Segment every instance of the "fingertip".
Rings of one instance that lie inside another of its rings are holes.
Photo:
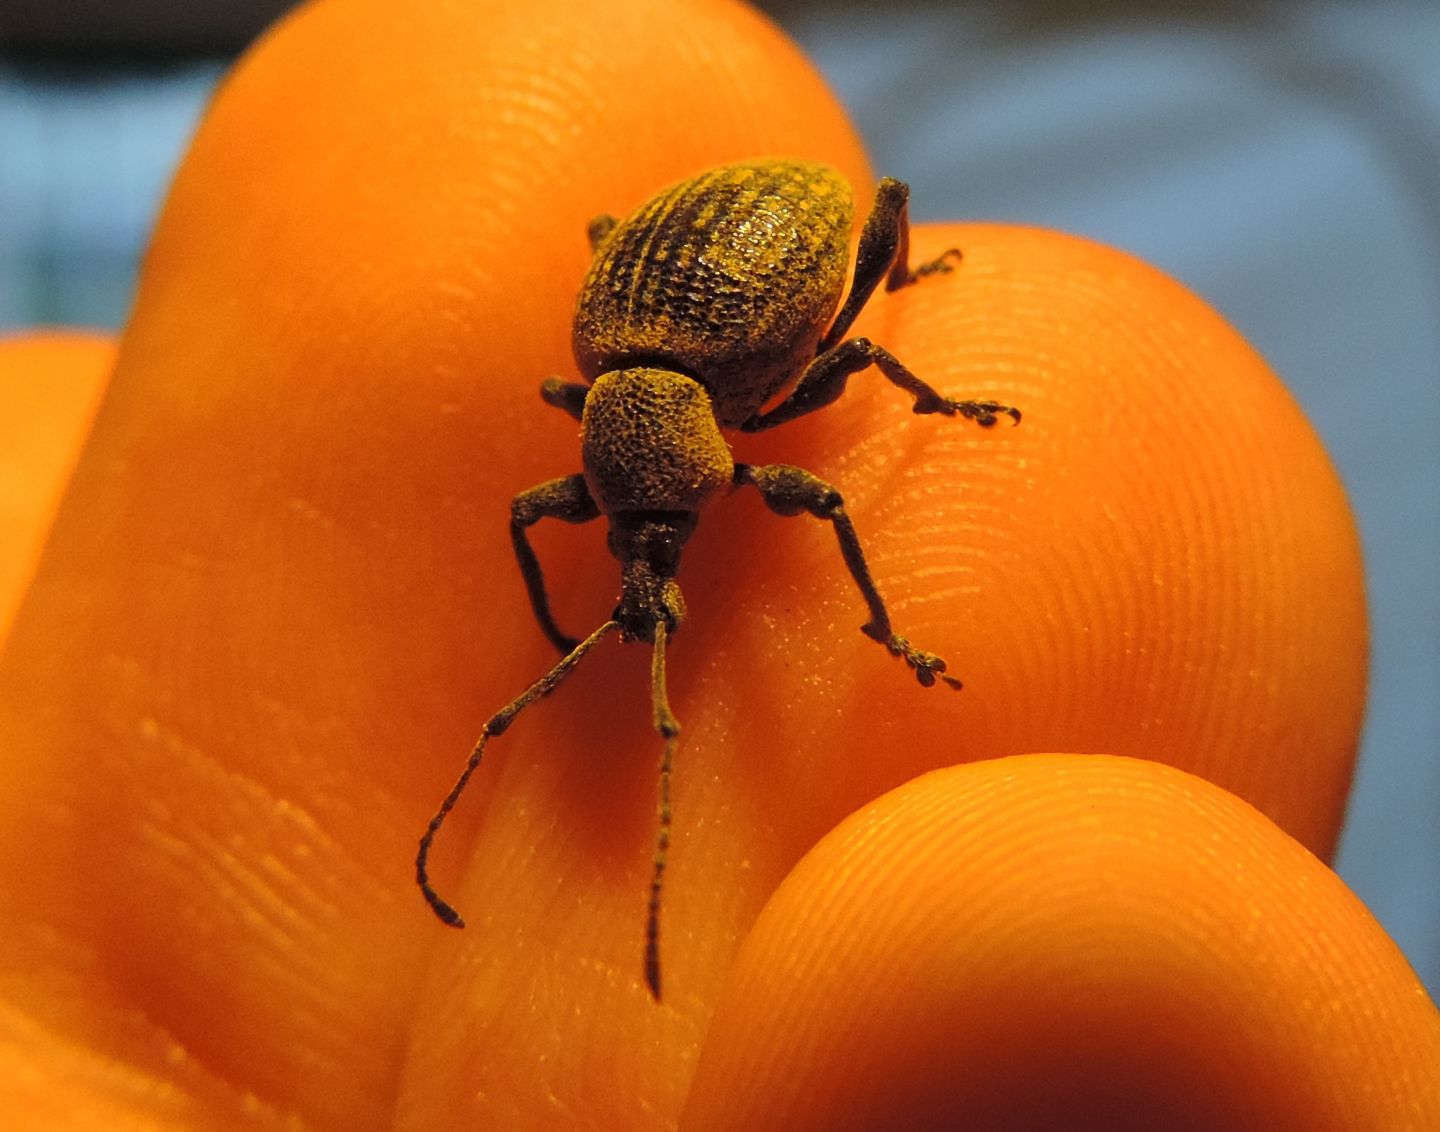
[[[1031,755],[942,770],[913,781],[844,821],[801,862],[773,898],[745,943],[713,1021],[685,1113],[684,1128],[983,1128],[1351,1129],[1440,1127],[1440,1018],[1401,955],[1359,902],[1323,864],[1247,804],[1204,781],[1161,764],[1106,756]]]
[[[34,571],[56,511],[99,404],[115,355],[116,342],[108,336],[84,331],[50,329],[0,337],[0,621],[0,640],[4,637]]]
[[[1004,716],[969,705],[962,730],[932,711],[913,723],[931,742],[889,747],[894,757],[947,740],[955,761],[1039,749],[1104,751],[1145,757],[1156,751],[1250,801],[1322,857],[1336,847],[1365,699],[1367,634],[1362,563],[1355,521],[1322,443],[1276,374],[1220,315],[1174,280],[1121,252],[1059,233],[988,224],[919,224],[911,232],[911,251],[922,260],[948,246],[964,246],[965,268],[873,301],[855,323],[855,333],[882,346],[944,396],[962,397],[1020,427],[968,428],[915,416],[888,382],[856,382],[835,405],[777,432],[775,457],[803,465],[841,489],[898,630],[951,658],[971,689],[1011,708]],[[803,616],[787,593],[849,596],[838,568],[819,587],[805,532],[786,529],[767,542],[756,602],[785,594],[787,621]],[[823,632],[834,617],[818,616],[800,632]],[[866,698],[892,695],[877,679]],[[745,641],[747,656],[762,651],[764,641]]]

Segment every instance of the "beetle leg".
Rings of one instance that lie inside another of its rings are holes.
[[[741,431],[754,432],[772,428],[830,404],[842,395],[849,377],[873,364],[895,385],[908,392],[915,398],[913,411],[920,414],[958,415],[990,428],[997,422],[998,414],[1007,414],[1018,424],[1022,416],[1018,410],[993,401],[957,400],[946,398],[916,376],[890,352],[864,338],[854,338],[841,343],[812,361],[789,396],[770,411],[753,416],[740,425]]]
[[[874,204],[860,236],[850,293],[827,333],[817,346],[817,355],[827,352],[844,338],[883,277],[886,281],[886,291],[893,291],[936,273],[948,273],[961,254],[957,248],[948,249],[935,259],[911,269],[909,263],[908,185],[887,176],[878,183]]]
[[[962,260],[962,253],[958,247],[948,248],[938,256],[911,268],[909,262],[908,185],[886,177],[877,190],[877,203],[867,223],[895,224],[896,236],[886,279],[886,291],[896,291],[932,274],[947,274]],[[832,327],[828,338],[832,343],[840,340],[844,331],[837,335]],[[896,207],[890,197],[899,196],[898,217],[891,219],[896,213]],[[886,245],[877,238],[877,248],[882,250]],[[859,271],[859,257],[857,253],[857,276]],[[901,193],[889,186],[899,186]]]
[[[757,465],[736,464],[735,484],[755,486],[771,510],[782,516],[793,516],[803,512],[832,523],[844,560],[869,609],[870,621],[861,627],[865,634],[885,646],[892,655],[902,658],[914,671],[919,682],[926,687],[933,686],[938,678],[957,690],[961,687],[960,680],[945,674],[946,662],[938,655],[915,648],[907,639],[893,633],[888,613],[868,568],[854,527],[844,509],[842,496],[834,487],[804,469],[785,464]]]
[[[887,283],[887,289],[892,291],[914,283],[932,274],[948,274],[964,258],[959,247],[952,247],[947,249],[938,256],[906,270],[898,283],[894,281],[896,273],[892,270],[890,279]],[[905,264],[907,260],[897,259],[897,266]]]
[[[592,252],[596,251],[604,240],[617,224],[617,218],[609,214],[601,214],[591,219],[587,226],[587,234]]]
[[[908,186],[903,182],[885,176],[878,184],[874,203],[861,232],[850,291],[843,306],[817,348],[817,355],[824,354],[842,340],[881,280],[889,273],[888,290],[899,286],[894,281],[896,270],[908,275]]]
[[[543,632],[561,653],[569,653],[578,645],[577,640],[562,633],[553,620],[540,565],[526,534],[527,529],[543,518],[555,518],[571,523],[583,523],[598,517],[599,509],[591,497],[583,475],[576,474],[541,484],[515,496],[511,504],[511,540],[533,610]]]
[[[561,409],[578,421],[582,418],[584,404],[591,386],[581,383],[568,383],[552,376],[543,381],[541,387],[541,398],[549,405]]]

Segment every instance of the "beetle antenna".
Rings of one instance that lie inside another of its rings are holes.
[[[659,920],[663,883],[671,832],[670,782],[676,739],[680,731],[680,725],[670,708],[666,685],[666,655],[667,629],[664,620],[656,622],[652,659],[651,693],[654,725],[664,742],[659,778],[658,829],[647,915],[644,977],[656,1002],[661,999],[661,979],[659,949]]]
[[[609,633],[619,628],[619,623],[612,619],[602,624],[519,696],[497,712],[487,721],[467,760],[463,771],[431,820],[420,840],[416,863],[416,880],[427,903],[444,923],[461,929],[466,925],[459,913],[436,893],[429,881],[427,865],[431,844],[448,814],[452,810],[479,763],[487,741],[503,733],[522,710],[538,699],[549,695],[574,669],[585,655]]]

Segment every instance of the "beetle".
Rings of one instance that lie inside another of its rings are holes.
[[[771,510],[783,516],[808,514],[832,524],[845,562],[870,612],[862,631],[910,667],[921,684],[962,687],[938,657],[895,633],[838,490],[811,473],[791,465],[736,463],[724,431],[759,432],[790,421],[837,400],[850,376],[870,366],[914,398],[913,412],[963,417],[990,428],[1004,415],[1019,424],[1021,412],[998,402],[947,399],[917,377],[897,357],[865,338],[845,336],[882,279],[890,292],[954,267],[958,250],[910,268],[906,184],[883,178],[860,236],[850,291],[842,307],[853,213],[851,187],[834,168],[804,160],[756,160],[714,168],[667,188],[622,219],[603,214],[588,225],[593,258],[579,294],[573,321],[573,350],[583,383],[550,378],[541,383],[541,399],[580,421],[582,471],[522,491],[511,502],[510,537],[530,603],[543,632],[563,659],[487,721],[454,786],[426,827],[416,860],[416,881],[431,908],[445,924],[463,928],[463,918],[431,886],[426,868],[433,839],[481,760],[486,743],[504,732],[525,707],[553,691],[600,641],[611,634],[652,646],[651,696],[654,725],[663,742],[657,835],[645,928],[644,977],[656,1001],[661,995],[659,930],[662,884],[671,832],[670,777],[679,725],[667,699],[666,650],[686,611],[676,577],[683,548],[708,503],[736,487],[754,487]],[[581,524],[603,515],[608,521],[608,547],[620,566],[620,598],[610,618],[582,640],[563,633],[552,616],[541,568],[526,532],[543,518]],[[764,406],[787,388],[791,392],[769,409]]]

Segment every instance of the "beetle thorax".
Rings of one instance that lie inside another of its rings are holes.
[[[620,512],[697,512],[718,491],[732,484],[734,468],[732,453],[717,424],[709,395],[696,380],[675,372],[647,367],[620,370],[600,375],[586,397],[581,429],[583,468],[589,490],[601,512],[610,516]]]

